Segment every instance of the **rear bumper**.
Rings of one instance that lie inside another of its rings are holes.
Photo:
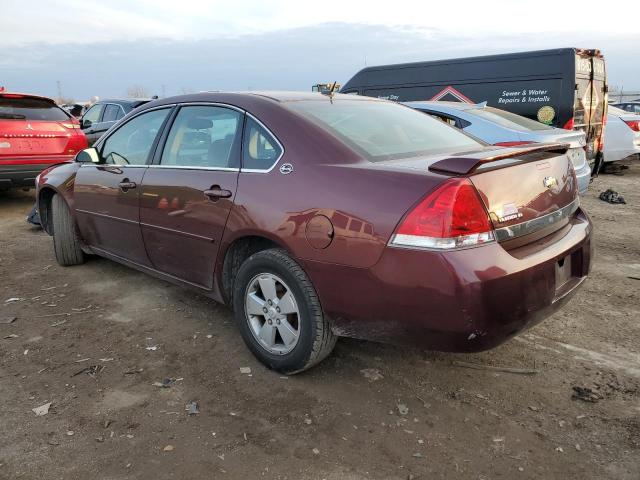
[[[387,248],[378,263],[368,270],[309,262],[303,263],[318,291],[324,311],[333,319],[336,333],[340,335],[401,344],[414,344],[434,350],[462,352],[485,350],[496,346],[547,317],[563,305],[583,282],[588,274],[592,259],[591,222],[581,210],[567,227],[531,245],[508,251],[498,244],[490,244],[476,248],[445,253],[393,248]],[[556,287],[556,264],[571,256],[572,276],[562,287]]]
[[[8,161],[0,160],[0,188],[8,188],[31,187],[35,187],[35,178],[45,169],[56,164],[72,162],[75,156],[59,156],[55,157],[38,158],[36,161],[32,160],[19,162],[15,160]]]

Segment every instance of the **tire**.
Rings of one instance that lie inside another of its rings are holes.
[[[68,207],[65,201],[59,194],[55,194],[52,199],[51,207],[53,231],[54,249],[57,262],[62,266],[69,266],[83,264],[85,259],[76,231],[75,224]]]
[[[255,356],[268,367],[285,374],[295,374],[310,368],[322,361],[332,352],[338,337],[332,333],[330,321],[324,315],[316,291],[308,277],[297,262],[281,249],[269,249],[253,254],[242,264],[234,281],[232,300],[235,318],[245,343]],[[272,305],[267,304],[269,296],[262,291],[262,280],[268,285],[271,280],[275,280],[277,292]],[[285,344],[285,338],[294,337],[289,333],[296,330],[297,325],[297,339],[295,343]],[[261,339],[263,330],[275,333],[265,342]],[[260,307],[269,309],[269,313],[261,314]],[[276,339],[272,347],[265,346],[274,338]],[[281,312],[278,304],[282,306],[283,315],[274,311]],[[284,314],[296,308],[296,313]],[[258,315],[249,314],[250,311],[258,311]],[[265,301],[261,304],[251,301],[250,297],[258,302]],[[290,298],[289,293],[293,298],[293,306]],[[274,349],[281,349],[277,353]]]

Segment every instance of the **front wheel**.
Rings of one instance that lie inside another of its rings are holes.
[[[329,321],[324,315],[316,292],[310,280],[299,264],[281,249],[270,249],[253,254],[241,266],[234,283],[233,304],[236,321],[246,344],[258,359],[270,368],[288,374],[296,373],[307,369],[317,364],[329,355],[335,345],[337,337],[333,334]]]
[[[76,230],[74,221],[70,211],[65,201],[59,194],[55,194],[52,199],[51,207],[53,231],[54,249],[57,262],[63,266],[68,266],[82,264],[85,259]]]

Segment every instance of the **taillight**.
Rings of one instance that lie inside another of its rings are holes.
[[[80,129],[80,124],[70,123],[64,122],[66,123],[61,123],[62,126],[68,129]]]
[[[574,119],[572,116],[565,124],[563,127],[563,129],[569,130],[573,130],[574,128]]]
[[[629,121],[624,121],[633,131],[640,132],[640,121],[638,120],[627,120]]]
[[[496,146],[511,147],[534,143],[530,141],[513,141],[511,142],[500,142],[493,144]]]
[[[407,214],[400,224],[391,240],[390,245],[395,246],[446,250],[474,246],[494,241],[494,235],[488,215],[473,184],[467,179],[450,179],[432,192]]]

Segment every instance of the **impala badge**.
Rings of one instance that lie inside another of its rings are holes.
[[[557,185],[558,183],[556,178],[551,176],[548,176],[544,178],[543,183],[544,187],[549,189]]]
[[[501,223],[521,218],[523,215],[519,210],[516,204],[512,203],[507,203],[503,205],[501,213],[503,214],[498,216],[498,221]]]
[[[293,172],[293,165],[289,163],[285,163],[280,166],[279,170],[281,174],[285,175],[289,174]]]

